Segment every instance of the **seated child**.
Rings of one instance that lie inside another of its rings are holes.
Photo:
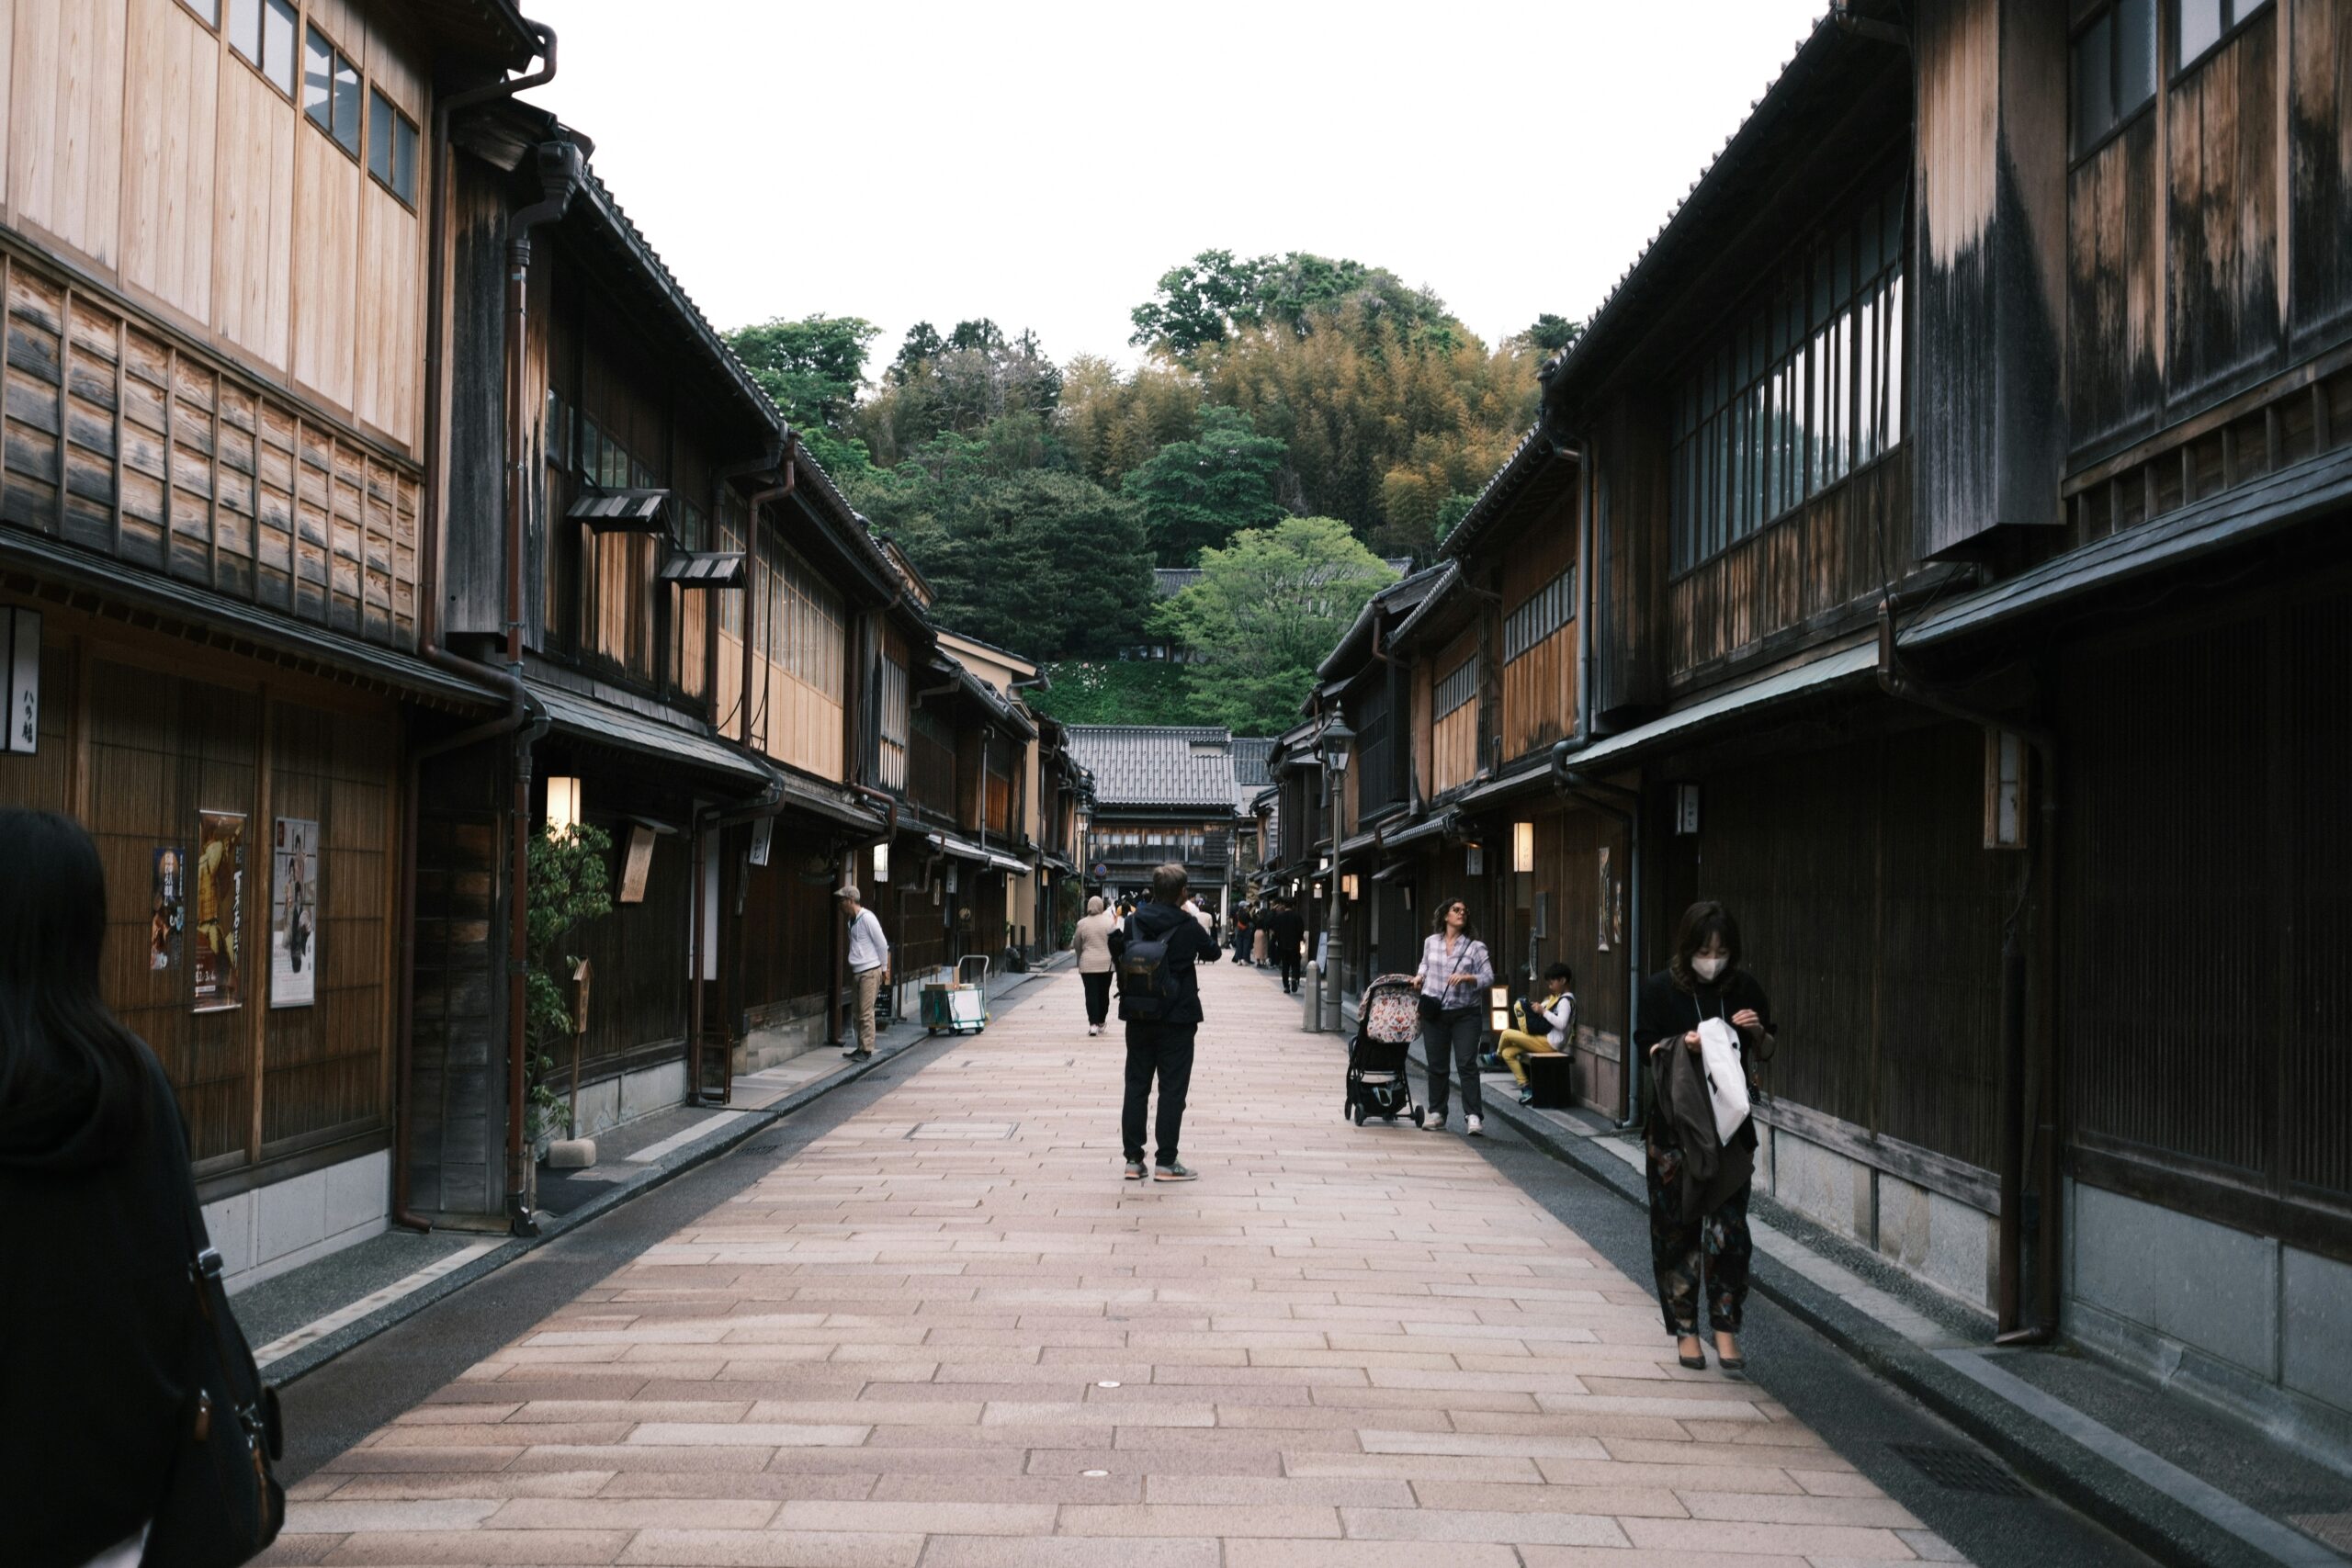
[[[1532,1093],[1522,1059],[1527,1055],[1549,1055],[1561,1054],[1568,1043],[1574,1027],[1576,999],[1570,988],[1573,977],[1569,965],[1556,962],[1545,971],[1546,994],[1527,1004],[1534,1016],[1527,1020],[1532,1028],[1539,1018],[1546,1032],[1541,1036],[1516,1029],[1503,1031],[1497,1052],[1518,1083],[1520,1103],[1532,1103]]]

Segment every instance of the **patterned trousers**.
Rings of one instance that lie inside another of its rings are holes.
[[[1647,1141],[1646,1164],[1652,1258],[1663,1319],[1669,1334],[1690,1335],[1696,1332],[1698,1302],[1704,1289],[1711,1328],[1736,1334],[1748,1288],[1753,1243],[1747,1216],[1750,1188],[1745,1184],[1711,1213],[1690,1221],[1683,1220],[1680,1184],[1685,1173],[1683,1151]]]

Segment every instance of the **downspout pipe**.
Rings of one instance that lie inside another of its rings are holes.
[[[533,150],[543,198],[512,214],[508,226],[504,332],[507,492],[504,561],[504,646],[507,679],[519,690],[523,684],[525,539],[530,505],[529,412],[524,405],[526,313],[532,229],[562,217],[582,177],[582,154],[576,143],[560,140],[542,143]],[[510,880],[507,994],[509,1019],[506,1150],[506,1209],[511,1234],[536,1236],[539,1226],[529,1207],[530,1175],[525,1105],[527,1090],[528,849],[534,745],[548,728],[544,718],[515,734],[509,838]]]
[[[1632,888],[1625,953],[1628,988],[1625,1032],[1621,1046],[1621,1071],[1624,1085],[1626,1114],[1616,1125],[1620,1131],[1638,1126],[1642,1121],[1640,1061],[1634,1040],[1642,980],[1643,885],[1644,861],[1638,793],[1600,782],[1573,767],[1581,743],[1572,739],[1560,742],[1552,750],[1550,768],[1555,789],[1564,798],[1574,799],[1618,823],[1626,834],[1629,849],[1628,880]]]
[[[447,652],[438,643],[439,575],[446,520],[439,483],[427,483],[417,652],[427,663],[483,688],[505,703],[505,716],[409,750],[405,773],[399,901],[403,964],[395,1023],[396,1089],[391,1219],[403,1227],[426,1232],[432,1223],[413,1209],[410,1164],[413,1126],[413,1039],[415,1006],[418,801],[423,761],[487,740],[545,729],[546,716],[520,682],[507,673]],[[446,260],[451,160],[447,128],[455,113],[483,103],[503,100],[554,79],[558,67],[558,38],[552,27],[525,18],[540,49],[537,71],[440,97],[435,105],[430,151],[436,163],[429,214],[426,350],[428,361],[424,461],[429,480],[446,473],[446,437],[442,411],[449,367],[443,348],[447,287]],[[510,1028],[509,1055],[519,1050],[519,1021]]]
[[[746,503],[746,539],[745,604],[741,688],[738,698],[741,718],[741,743],[747,750],[759,751],[752,739],[752,677],[754,660],[752,585],[757,581],[754,567],[760,556],[757,542],[761,511],[767,503],[790,497],[797,488],[797,464],[792,455],[792,446],[787,439],[780,464],[781,482],[752,493]],[[765,683],[763,680],[761,710],[765,718]]]
[[[2054,1021],[2043,1031],[2039,1103],[2042,1113],[2034,1133],[2041,1145],[2040,1262],[2036,1281],[2035,1325],[2022,1323],[2023,1190],[2026,1154],[2025,1120],[2027,973],[2024,935],[2019,927],[2031,907],[2022,899],[2006,922],[2002,947],[2000,1015],[2002,1074],[1996,1344],[2018,1347],[2046,1345],[2055,1338],[2059,1315],[2058,1274],[2061,1213],[2057,1134]],[[1966,707],[1909,673],[1900,660],[1894,598],[1879,604],[1877,681],[1887,695],[1990,732],[2005,731],[2018,736],[2035,754],[2042,831],[2028,847],[2027,887],[2038,889],[2035,910],[2043,986],[2054,985],[2058,809],[2058,741],[2054,731]]]

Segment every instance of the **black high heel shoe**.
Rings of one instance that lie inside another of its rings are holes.
[[[1702,1371],[1707,1367],[1702,1342],[1696,1334],[1678,1337],[1678,1359],[1681,1366],[1689,1370]],[[1693,1355],[1680,1353],[1680,1342],[1686,1339],[1702,1343],[1702,1348],[1700,1353]]]
[[[1719,1342],[1716,1348],[1717,1361],[1722,1370],[1736,1372],[1744,1371],[1746,1364],[1744,1355],[1733,1354],[1724,1354]]]

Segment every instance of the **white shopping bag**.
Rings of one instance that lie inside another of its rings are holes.
[[[1719,1142],[1726,1145],[1751,1112],[1744,1064],[1734,1028],[1723,1018],[1702,1019],[1699,1026],[1702,1056],[1709,1088]]]

